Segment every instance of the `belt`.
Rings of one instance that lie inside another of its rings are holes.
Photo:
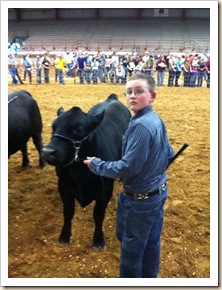
[[[147,199],[155,195],[160,193],[166,189],[167,184],[165,181],[165,183],[161,185],[158,189],[148,193],[138,193],[138,194],[127,191],[124,188],[123,191],[126,196],[127,196],[137,199]]]

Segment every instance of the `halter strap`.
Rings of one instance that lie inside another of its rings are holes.
[[[84,139],[78,140],[73,140],[70,138],[60,134],[53,134],[52,139],[53,137],[57,137],[70,141],[72,143],[74,150],[75,148],[75,153],[73,157],[69,162],[64,165],[64,167],[67,166],[71,165],[73,162],[77,162],[85,160],[83,159],[79,159],[79,156],[78,155],[83,141],[84,141],[89,137],[91,133],[90,134],[83,138]]]

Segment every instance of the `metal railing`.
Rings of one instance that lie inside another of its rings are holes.
[[[92,39],[89,41],[83,40],[72,40],[68,39],[58,40],[31,40],[31,38],[26,40],[26,44],[22,47],[22,51],[28,51],[32,52],[39,51],[80,51],[78,50],[87,51],[125,51],[134,52],[136,51],[141,53],[147,50],[153,54],[169,54],[173,52],[187,53],[188,52],[210,52],[210,47],[209,40],[205,39],[200,39],[200,41],[189,40],[185,41],[181,39],[181,40],[158,39],[150,41],[142,39],[117,39],[113,40],[107,39]]]

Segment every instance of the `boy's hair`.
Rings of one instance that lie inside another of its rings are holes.
[[[155,91],[156,86],[155,81],[153,77],[149,75],[141,73],[137,73],[129,77],[128,81],[140,79],[142,79],[146,80],[148,87],[149,91]]]

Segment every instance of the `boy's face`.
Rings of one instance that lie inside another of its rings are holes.
[[[149,91],[149,89],[146,80],[142,79],[138,79],[136,80],[132,80],[127,82],[126,89],[126,98],[129,109],[136,113],[140,110],[152,104],[156,96],[156,92],[152,91],[154,92]]]

